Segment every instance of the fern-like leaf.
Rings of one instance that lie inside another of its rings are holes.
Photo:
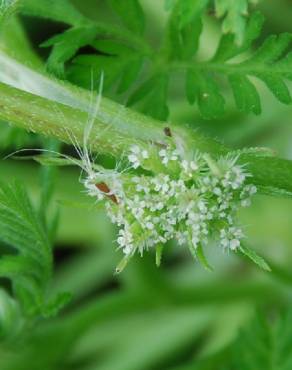
[[[44,1],[34,0],[21,0],[20,5],[21,12],[28,15],[52,20],[72,25],[73,26],[79,26],[88,22],[87,18],[82,15],[72,3],[68,0],[48,0]]]
[[[52,248],[45,228],[43,224],[39,219],[38,214],[33,207],[29,198],[22,185],[16,182],[10,185],[0,183],[0,240],[10,247],[10,254],[3,255],[0,259],[0,276],[11,280],[14,295],[19,302],[25,315],[33,316],[47,314],[48,306],[52,304],[47,302],[46,294],[47,287],[51,277],[53,257],[52,256]]]
[[[292,340],[292,315],[291,311],[276,320],[273,324],[269,322],[262,315],[258,314],[256,318],[252,321],[250,325],[239,333],[238,339],[231,349],[230,365],[222,368],[227,370],[231,369],[252,370],[260,369],[275,370],[288,370],[292,368],[292,354],[290,349]]]
[[[86,25],[84,26],[79,26],[73,27],[69,29],[63,33],[55,36],[51,38],[45,42],[40,45],[43,47],[53,47],[50,55],[47,62],[48,69],[53,72],[57,75],[61,77],[65,75],[65,69],[64,71],[66,61],[73,57],[80,48],[87,45],[92,43],[95,38],[97,34],[96,28],[91,25]]]
[[[128,105],[134,105],[142,111],[156,118],[163,120],[167,119],[169,112],[168,104],[170,80],[177,73],[183,73],[185,77],[186,95],[190,104],[197,103],[203,117],[210,119],[219,117],[225,111],[225,99],[221,91],[222,87],[221,80],[225,78],[232,90],[237,108],[242,112],[258,114],[261,112],[261,101],[254,78],[262,80],[279,101],[285,104],[290,104],[292,100],[285,81],[291,79],[292,58],[289,50],[292,35],[286,34],[268,36],[261,46],[254,50],[253,45],[260,35],[264,18],[259,12],[253,13],[246,25],[242,19],[239,31],[231,26],[247,7],[249,0],[233,1],[229,0],[215,1],[218,16],[226,15],[224,22],[224,31],[215,54],[210,60],[204,61],[196,60],[202,28],[203,15],[210,2],[206,0],[168,0],[166,6],[170,11],[165,34],[160,48],[156,51],[143,37],[145,19],[143,11],[138,0],[109,1],[111,8],[120,18],[122,25],[92,21],[82,15],[66,1],[61,0],[70,15],[62,20],[72,27],[42,44],[46,47],[53,47],[48,62],[49,69],[59,76],[65,76],[73,82],[84,87],[91,88],[93,80],[98,87],[98,78],[103,70],[105,77],[105,90],[110,92],[114,88],[118,94],[125,94],[134,84],[134,89],[127,95]],[[44,16],[35,0],[24,0],[25,11],[38,16]],[[89,55],[77,55],[79,49],[87,45],[97,52]],[[48,12],[48,16],[58,21],[56,0],[52,0],[52,9]],[[143,80],[136,84],[141,70],[145,71]]]
[[[236,42],[239,46],[242,43],[244,38],[246,25],[248,17],[248,12],[249,4],[255,4],[259,1],[257,0],[215,0],[215,4],[216,16],[220,18],[224,17],[222,24],[223,33],[234,33]]]
[[[291,351],[292,333],[292,311],[290,310],[272,320],[268,320],[263,313],[258,312],[248,325],[240,330],[236,339],[228,348],[221,352],[206,358],[199,359],[184,366],[172,370],[264,370],[290,370],[292,367],[292,355]]]
[[[97,41],[92,41],[91,46],[95,48],[98,53],[103,53],[103,55],[82,55],[75,58],[73,64],[68,70],[68,76],[71,81],[83,86],[90,86],[93,73],[95,86],[98,87],[100,74],[102,70],[105,76],[104,83],[105,89],[110,88],[115,82],[117,85],[117,93],[124,93],[135,81],[142,67],[143,62],[143,58],[141,54],[137,52],[132,48],[115,41],[109,40],[95,40]],[[91,73],[87,72],[91,69]]]
[[[110,0],[110,4],[112,8],[117,14],[125,25],[129,30],[135,33],[142,34],[144,30],[145,24],[144,13],[138,0],[128,0],[124,1],[116,0]]]
[[[168,87],[171,74],[167,72],[167,64],[176,61],[190,61],[197,51],[199,44],[199,40],[202,30],[202,14],[209,0],[200,0],[196,2],[188,0],[184,1],[180,0],[166,3],[167,9],[172,9],[168,22],[163,46],[161,52],[161,58],[166,68],[165,72],[161,67],[154,74],[140,85],[131,95],[128,101],[129,106],[139,103],[140,110],[158,119],[165,120],[168,116],[169,112],[168,103]]]
[[[292,35],[286,33],[278,36],[273,35],[268,37],[259,48],[248,57],[240,62],[234,62],[232,58],[241,56],[250,49],[252,43],[259,35],[263,22],[263,16],[259,13],[255,13],[251,18],[248,25],[244,41],[240,47],[236,45],[233,35],[225,35],[222,37],[215,55],[211,60],[200,65],[188,65],[187,70],[189,74],[186,86],[187,94],[189,102],[192,103],[197,100],[201,113],[207,118],[212,118],[217,116],[223,111],[224,103],[216,77],[220,77],[225,76],[228,80],[232,89],[236,105],[240,111],[247,113],[251,113],[259,114],[261,111],[260,97],[257,91],[257,87],[250,77],[255,77],[261,80],[280,102],[287,104],[291,104],[291,98],[289,90],[284,81],[292,78],[291,70],[292,62],[291,52],[287,52],[291,43]],[[209,101],[212,108],[207,106]]]

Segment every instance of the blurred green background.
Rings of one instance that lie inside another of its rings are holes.
[[[84,193],[79,181],[79,170],[72,168],[57,169],[53,204],[59,206],[60,214],[55,250],[55,272],[52,286],[58,290],[73,292],[72,302],[57,318],[42,322],[35,328],[28,328],[25,337],[13,343],[5,343],[0,346],[0,370],[7,370],[151,370],[219,369],[219,365],[204,365],[204,359],[216,358],[215,364],[228,362],[226,351],[256,313],[269,317],[291,309],[292,297],[292,274],[291,270],[292,254],[292,200],[257,195],[251,207],[239,215],[250,245],[266,258],[272,268],[272,273],[263,272],[256,266],[236,256],[222,253],[213,245],[208,246],[207,254],[215,272],[208,272],[191,258],[186,248],[170,245],[160,268],[156,268],[154,254],[150,253],[141,258],[135,257],[120,276],[114,276],[113,271],[122,254],[116,250],[116,231],[106,218],[103,210],[96,210]],[[292,159],[292,107],[280,105],[260,83],[259,88],[263,97],[263,112],[261,116],[239,114],[231,103],[224,118],[214,121],[202,120],[195,108],[187,105],[178,81],[172,88],[170,121],[189,124],[235,148],[250,146],[266,146],[275,150],[281,157]],[[0,178],[5,181],[17,178],[29,189],[32,198],[36,199],[41,190],[40,166],[33,162],[8,159],[0,161]],[[265,33],[292,32],[292,2],[287,0],[264,0],[259,6],[266,17]],[[37,47],[41,42],[64,28],[62,24],[21,16],[18,32],[23,28],[37,54],[45,60],[48,50]],[[1,158],[20,148],[38,148],[41,142],[39,138],[1,122],[0,127],[0,146]],[[162,0],[142,0],[148,19],[148,36],[154,45],[163,31],[163,21],[165,17]],[[205,27],[200,49],[203,56],[214,50],[218,37],[220,24],[211,18],[205,20]],[[89,17],[98,16],[103,6],[102,1],[87,0],[75,1],[76,6]],[[79,202],[84,204],[84,209],[73,205]],[[12,35],[17,27],[11,23]],[[115,99],[119,97],[108,94]]]

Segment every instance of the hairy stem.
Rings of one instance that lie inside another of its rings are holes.
[[[40,95],[47,95],[49,99],[0,83],[0,118],[30,131],[57,138],[63,142],[71,143],[72,137],[81,145],[85,126],[89,118],[92,107],[90,94],[81,90],[68,87],[66,99],[60,92],[65,86],[57,86],[53,81],[48,91],[39,91]],[[134,142],[161,144],[165,144],[167,139],[165,132],[166,124],[141,114],[103,97],[98,113],[94,119],[94,124],[89,143],[93,151],[101,152],[116,155],[121,155]],[[171,125],[171,132],[189,145],[202,151],[206,151],[216,154],[223,154],[227,151],[223,146],[215,141],[205,137],[190,129]],[[54,97],[63,102],[51,101]],[[44,88],[49,86],[44,84]]]
[[[0,66],[5,64],[13,77],[8,78],[6,82],[15,87],[0,83],[0,119],[14,124],[22,128],[44,135],[56,138],[64,142],[70,143],[74,140],[78,145],[82,146],[84,128],[95,103],[90,92],[60,83],[10,60],[0,59]],[[143,144],[165,145],[171,134],[179,144],[183,145],[188,150],[198,150],[218,156],[227,154],[230,150],[216,141],[206,137],[189,127],[166,123],[158,121],[127,108],[106,98],[102,98],[100,109],[94,118],[94,123],[89,142],[92,151],[120,156],[134,143]],[[273,187],[292,194],[292,161],[271,157],[265,157],[257,152],[249,153],[240,154],[240,162],[246,165],[253,177],[251,181],[266,188],[264,192],[268,193]],[[30,81],[23,81],[23,75]],[[34,91],[33,95],[26,91]]]

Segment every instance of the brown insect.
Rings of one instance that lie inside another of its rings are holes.
[[[102,182],[95,184],[96,188],[97,188],[109,198],[116,204],[118,204],[118,200],[116,196],[114,194],[110,194],[111,191],[110,190],[106,183]]]

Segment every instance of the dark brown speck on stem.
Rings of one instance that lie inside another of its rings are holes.
[[[172,135],[171,131],[169,127],[165,127],[164,130],[165,135],[169,137],[172,137]]]

